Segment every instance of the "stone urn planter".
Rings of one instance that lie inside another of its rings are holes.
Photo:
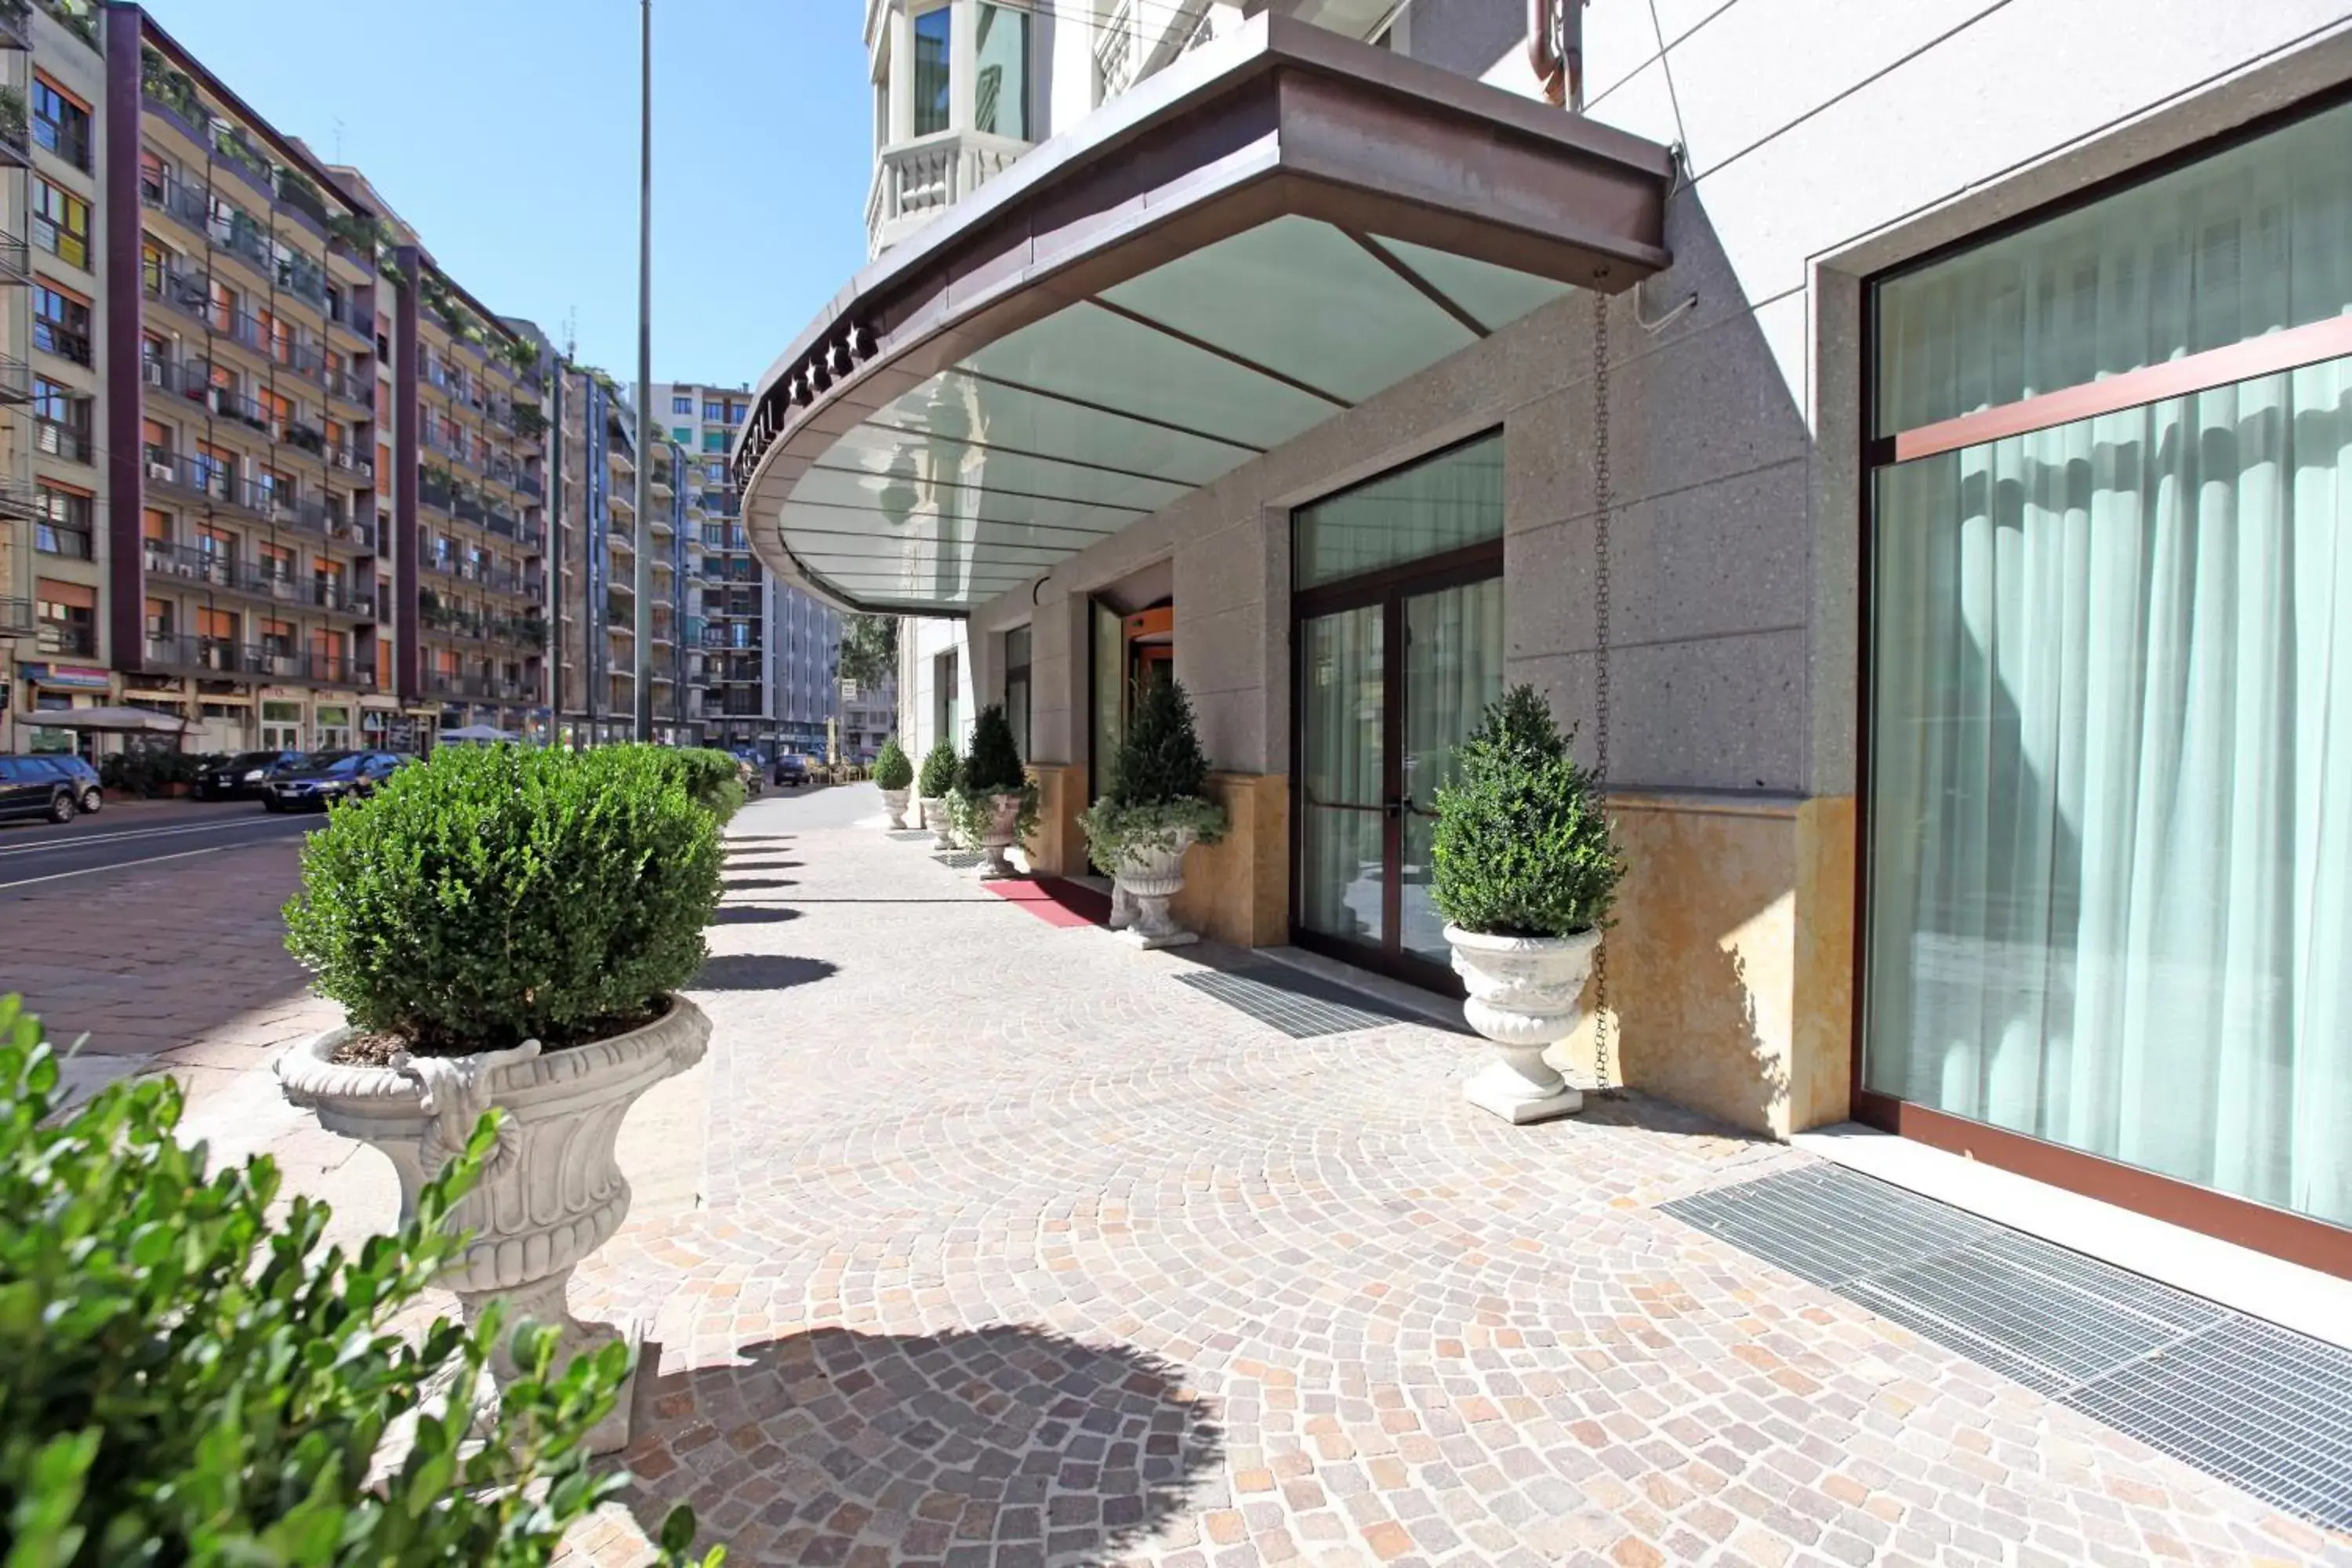
[[[1169,902],[1183,885],[1183,858],[1196,839],[1191,828],[1179,828],[1172,830],[1166,843],[1132,845],[1122,847],[1114,872],[1113,908],[1109,924],[1129,943],[1148,950],[1196,943],[1198,935],[1175,924],[1169,913]]]
[[[921,796],[919,801],[922,826],[931,829],[935,836],[935,847],[943,849],[952,848],[954,845],[953,828],[944,798]]]
[[[880,793],[888,815],[888,829],[902,830],[906,828],[905,814],[911,792],[905,788],[894,789],[883,789]]]
[[[404,1224],[413,1216],[419,1189],[464,1147],[480,1114],[494,1105],[508,1114],[479,1185],[458,1205],[451,1224],[475,1233],[461,1262],[439,1281],[455,1291],[469,1323],[494,1300],[508,1302],[508,1326],[528,1320],[561,1329],[560,1365],[572,1354],[641,1331],[573,1320],[566,1305],[567,1286],[575,1267],[610,1237],[628,1214],[632,1192],[614,1156],[616,1134],[630,1106],[656,1084],[698,1063],[706,1051],[710,1021],[692,1002],[673,994],[661,1018],[617,1037],[547,1052],[532,1039],[510,1049],[455,1058],[398,1058],[389,1066],[337,1064],[331,1058],[352,1031],[341,1026],[297,1045],[276,1064],[282,1090],[290,1103],[312,1110],[325,1130],[369,1144],[390,1158],[399,1180]],[[590,1437],[593,1452],[614,1452],[629,1441],[630,1388],[625,1384],[613,1410]],[[516,1375],[508,1347],[500,1344],[490,1370],[501,1384]]]
[[[1575,1112],[1582,1108],[1581,1094],[1544,1059],[1544,1048],[1571,1035],[1582,1016],[1581,994],[1602,936],[1597,929],[1560,938],[1482,934],[1448,924],[1444,930],[1454,968],[1468,990],[1464,1014],[1473,1028],[1497,1047],[1497,1058],[1466,1080],[1464,1095],[1470,1103],[1517,1125]]]
[[[980,879],[1003,879],[1017,875],[1007,858],[1007,852],[1017,840],[1017,826],[1024,798],[1019,791],[990,794],[986,799],[978,847],[984,857],[979,869]]]

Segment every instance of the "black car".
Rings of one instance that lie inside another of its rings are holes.
[[[772,773],[773,781],[778,786],[795,785],[805,785],[811,781],[806,758],[797,753],[781,752],[776,757]]]
[[[314,754],[305,765],[286,769],[267,780],[262,799],[268,811],[325,810],[339,800],[366,798],[383,780],[416,759],[399,753],[382,752],[342,752]]]
[[[289,750],[268,750],[241,752],[219,760],[198,774],[194,792],[197,798],[208,800],[250,799],[263,796],[269,777],[306,765],[310,760],[305,753]]]
[[[0,756],[0,817],[42,816],[62,825],[84,811],[96,812],[103,803],[98,776],[86,762],[70,754]]]

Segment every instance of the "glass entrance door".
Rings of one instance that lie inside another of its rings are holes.
[[[1435,793],[1450,775],[1456,749],[1501,689],[1503,648],[1502,439],[1492,434],[1302,510],[1295,517],[1294,939],[1301,945],[1445,990],[1456,988],[1431,890]]]

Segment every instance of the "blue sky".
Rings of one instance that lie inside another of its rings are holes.
[[[259,113],[330,160],[358,164],[451,274],[499,313],[531,317],[561,343],[567,316],[576,310],[579,354],[628,382],[635,363],[638,26],[637,0],[404,0],[394,6],[344,0],[147,0],[156,21]],[[655,380],[752,381],[862,262],[871,134],[860,0],[655,0]]]

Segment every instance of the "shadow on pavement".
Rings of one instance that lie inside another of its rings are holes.
[[[730,871],[742,871],[763,872],[803,868],[805,862],[788,859],[770,860],[756,860],[745,858],[729,861],[726,868]]]
[[[751,904],[726,904],[719,907],[709,923],[715,925],[779,923],[799,918],[800,910],[785,907]]]
[[[828,962],[778,954],[730,954],[711,956],[686,989],[710,991],[751,991],[783,989],[823,980],[836,973],[836,966]]]
[[[651,1522],[679,1500],[691,1503],[713,1542],[735,1538],[744,1561],[929,1565],[953,1561],[1106,1563],[1142,1540],[1185,1504],[1195,1480],[1220,1466],[1224,1437],[1202,1402],[1184,1391],[1181,1369],[1133,1347],[1089,1345],[1038,1328],[1008,1325],[908,1337],[826,1328],[746,1347],[735,1363],[679,1372],[640,1385],[638,1438],[623,1458],[638,1477],[634,1511]]]
[[[723,888],[728,890],[786,888],[798,885],[793,879],[738,878],[726,879],[723,883]]]
[[[730,848],[736,846],[745,845],[790,843],[794,836],[789,835],[751,836],[730,836],[722,837],[722,845]]]

